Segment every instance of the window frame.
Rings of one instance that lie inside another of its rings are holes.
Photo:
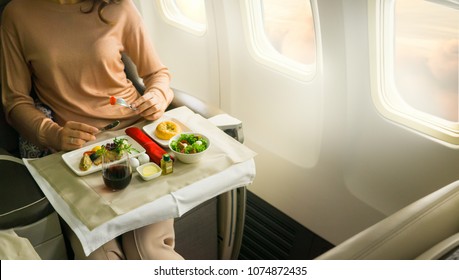
[[[319,24],[319,17],[317,11],[316,0],[304,0],[310,2],[313,18],[315,38],[316,58],[314,64],[303,64],[285,56],[277,51],[268,39],[265,33],[262,18],[262,7],[261,0],[240,0],[241,13],[243,17],[243,20],[246,40],[250,54],[256,61],[272,69],[301,81],[309,82],[315,79],[321,67],[321,56],[322,58]]]
[[[155,0],[161,12],[160,13],[163,17],[166,23],[179,29],[181,29],[187,32],[200,37],[206,35],[208,28],[207,21],[206,17],[206,24],[198,23],[183,15],[179,8],[176,6],[174,1],[166,0]]]
[[[414,130],[431,139],[442,144],[455,148],[459,148],[459,122],[449,121],[439,117],[424,112],[414,108],[405,102],[400,95],[396,86],[394,72],[395,43],[394,24],[395,20],[394,10],[395,0],[378,0],[369,2],[368,10],[369,22],[370,67],[371,79],[371,92],[374,104],[380,113],[388,119]]]

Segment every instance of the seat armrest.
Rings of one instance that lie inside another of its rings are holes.
[[[410,259],[415,259],[438,243],[449,238],[459,232],[459,181],[456,181],[418,200],[352,237],[320,256],[316,259],[331,259],[344,260],[367,259],[389,259],[393,260]]]
[[[450,259],[458,259],[459,255],[459,233],[458,233],[440,242],[422,254],[415,259],[419,260],[427,260]]]
[[[203,101],[196,97],[177,89],[173,89],[174,93],[174,98],[168,108],[168,110],[180,107],[185,106],[192,110],[194,112],[199,114],[205,118],[209,118],[224,113],[224,111]]]

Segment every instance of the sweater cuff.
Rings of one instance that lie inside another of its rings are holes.
[[[39,129],[38,134],[38,138],[40,145],[59,151],[61,150],[60,135],[60,134],[63,129],[63,128],[49,118],[45,118],[42,122]]]
[[[149,91],[153,91],[156,95],[163,97],[166,102],[168,105],[170,104],[172,100],[174,95],[172,90],[169,88],[165,88],[166,92],[162,89],[158,87],[154,87]]]

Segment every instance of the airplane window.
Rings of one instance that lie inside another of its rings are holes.
[[[205,8],[205,4],[204,0],[160,0],[159,2],[165,17],[169,23],[177,27],[185,30],[196,35],[202,35],[206,32],[207,28],[206,13]]]
[[[308,79],[312,78],[316,70],[316,37],[313,12],[310,1],[304,0],[254,0],[252,1],[241,1],[246,8],[249,32],[251,38],[252,48],[256,56],[262,59],[264,63],[271,65],[276,69],[280,66],[289,73],[302,79]]]
[[[382,14],[380,26],[382,47],[379,55],[383,72],[384,88],[381,92],[384,105],[391,108],[387,111],[392,111],[404,118],[403,122],[421,130],[432,136],[459,145],[459,113],[458,82],[459,72],[458,68],[459,32],[459,2],[451,0],[393,0],[391,1],[380,1],[381,5],[380,13]]]
[[[406,102],[415,108],[447,120],[459,122],[458,101],[458,67],[459,3],[456,9],[433,2],[422,0],[397,0],[395,4],[395,39],[394,64],[395,84],[400,94]]]

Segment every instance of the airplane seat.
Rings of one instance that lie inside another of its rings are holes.
[[[0,178],[0,231],[9,230],[13,229],[18,236],[28,239],[42,259],[67,259],[67,254],[65,244],[58,217],[56,213],[49,202],[46,198],[18,155],[17,150],[18,137],[16,132],[6,123],[2,106],[0,106],[0,146],[0,168],[2,176]]]
[[[10,154],[1,145],[0,150],[0,168],[2,176],[0,178],[0,231],[13,230],[20,237],[28,239],[41,259],[67,259],[67,251],[58,216],[24,165],[21,159]],[[0,127],[0,132],[3,136],[4,129]]]
[[[405,207],[352,237],[316,258],[320,260],[435,260],[455,260],[459,259],[459,181],[455,181]]]

